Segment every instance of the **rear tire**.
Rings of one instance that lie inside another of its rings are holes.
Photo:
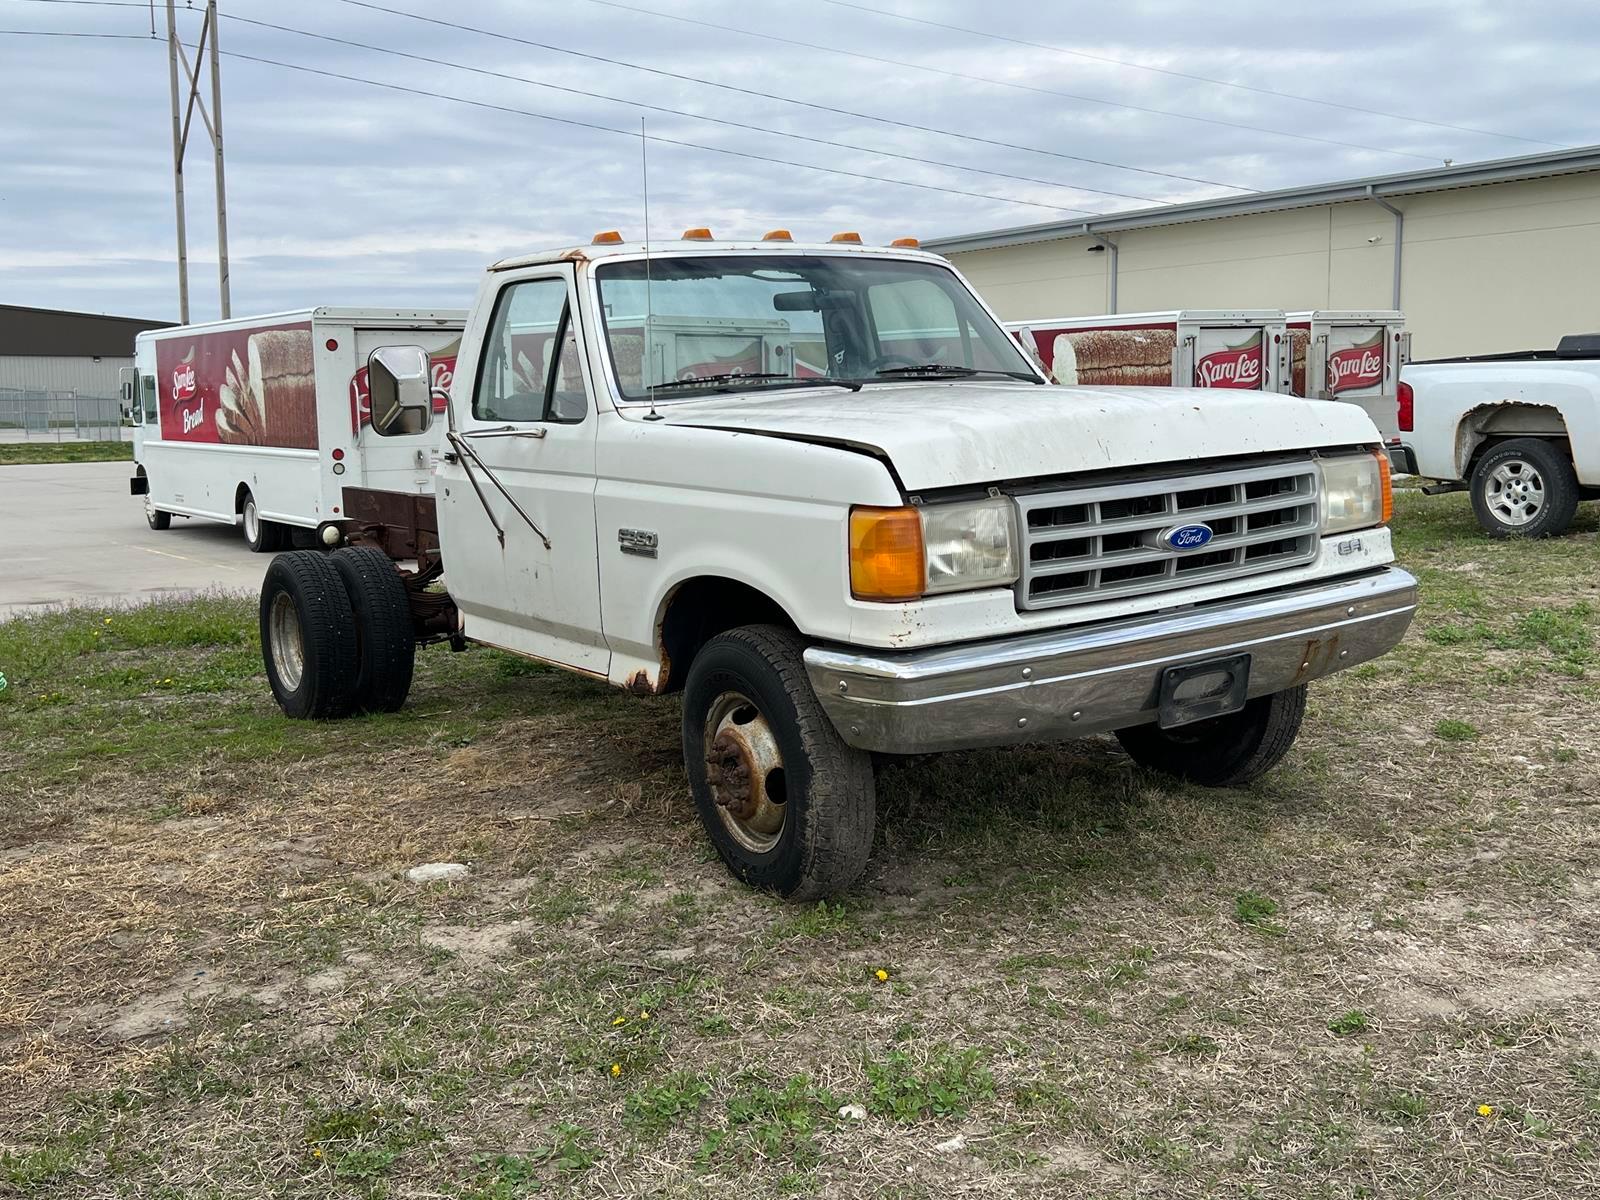
[[[404,705],[413,678],[416,643],[408,594],[393,560],[373,546],[353,546],[341,548],[328,556],[341,577],[351,602],[358,645],[358,667],[355,694],[356,710],[366,712],[395,712]]]
[[[263,662],[275,698],[285,715],[297,718],[328,719],[346,716],[353,710],[359,665],[355,618],[343,580],[326,555],[312,551],[294,551],[276,556],[268,567],[262,586],[259,617]]]
[[[1537,438],[1517,438],[1495,445],[1480,458],[1472,474],[1470,486],[1473,509],[1481,527],[1494,538],[1541,538],[1564,534],[1574,518],[1579,498],[1579,485],[1572,462],[1556,443]]]
[[[693,659],[686,681],[683,708],[683,748],[691,789],[703,824],[725,863],[740,880],[799,902],[835,895],[853,884],[865,870],[873,838],[875,793],[870,755],[845,744],[822,709],[810,685],[802,660],[804,644],[794,632],[775,626],[745,626],[713,637]]]
[[[1209,787],[1226,788],[1244,786],[1267,772],[1283,758],[1297,737],[1304,715],[1308,690],[1305,684],[1251,701],[1239,712],[1168,730],[1150,724],[1117,731],[1117,738],[1131,758],[1141,766]]]
[[[288,543],[288,531],[278,523],[264,520],[260,516],[253,494],[246,488],[242,498],[240,510],[243,535],[252,552],[261,553],[272,553],[284,549]]]
[[[145,500],[145,513],[149,529],[156,531],[167,531],[170,527],[172,518],[170,513],[156,509],[146,493]]]

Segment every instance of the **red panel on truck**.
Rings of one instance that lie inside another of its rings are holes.
[[[314,449],[318,447],[316,395],[311,324],[302,322],[285,325],[221,331],[160,339],[155,345],[162,440]]]

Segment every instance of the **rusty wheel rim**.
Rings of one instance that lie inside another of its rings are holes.
[[[781,838],[786,819],[787,783],[783,759],[773,729],[754,702],[739,692],[724,692],[711,705],[705,726],[704,747],[708,786],[718,814],[729,834],[744,848],[757,854],[772,850]]]

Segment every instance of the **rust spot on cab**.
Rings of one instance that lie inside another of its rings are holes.
[[[632,694],[639,695],[653,695],[656,691],[656,687],[649,677],[648,673],[645,669],[640,669],[630,676],[625,686],[626,690]]]

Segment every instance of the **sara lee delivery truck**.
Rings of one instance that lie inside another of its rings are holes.
[[[133,494],[143,496],[150,528],[169,529],[173,515],[238,524],[253,551],[284,549],[291,528],[322,529],[330,542],[338,541],[344,485],[404,492],[429,492],[440,433],[421,421],[411,433],[380,438],[373,434],[366,362],[374,347],[397,343],[420,346],[429,354],[429,385],[437,412],[446,404],[466,311],[319,307],[305,310],[149,331],[136,338],[134,378],[123,385],[135,421]]]
[[[1398,439],[1397,397],[1401,366],[1409,356],[1409,341],[1403,314],[1397,311],[1317,310],[1286,314],[1291,356],[1287,391],[1298,396],[1355,403],[1371,417],[1388,443]]]
[[[1284,312],[1265,310],[1186,310],[1062,318],[1042,318],[1007,323],[1006,328],[1035,355],[1055,382],[1069,385],[1206,387],[1260,391],[1284,391],[1288,363]]]

